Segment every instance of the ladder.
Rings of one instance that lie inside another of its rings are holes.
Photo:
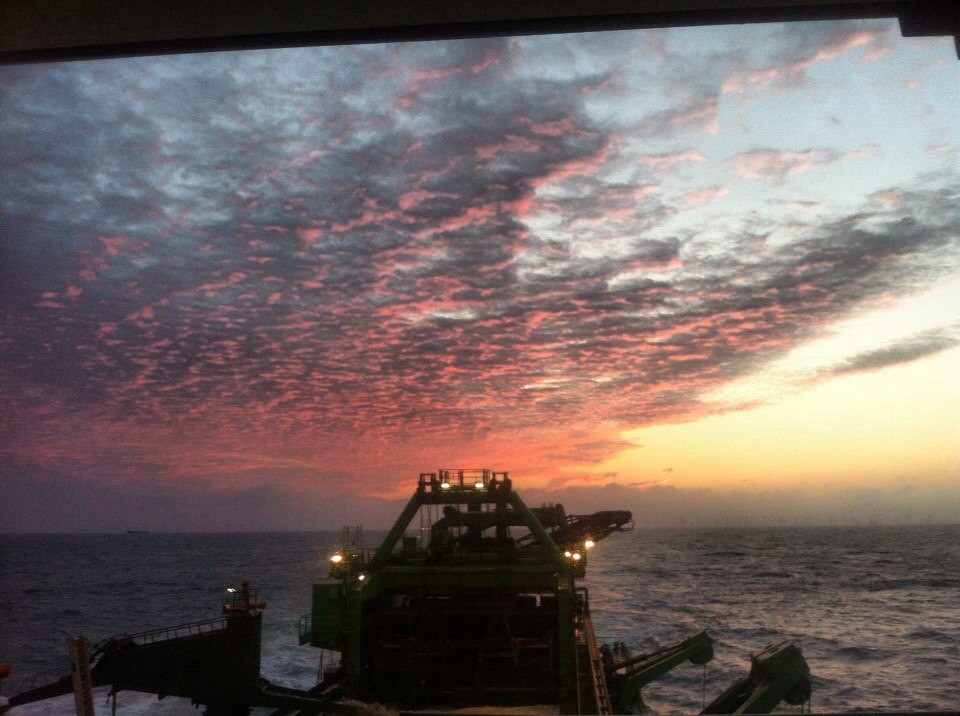
[[[67,638],[67,643],[72,664],[72,681],[75,700],[75,707],[77,716],[95,716],[93,700],[88,644],[86,638],[79,636]]]
[[[584,610],[582,617],[581,643],[585,642],[590,679],[592,686],[595,705],[596,709],[594,713],[602,715],[608,715],[613,713],[604,667],[597,644],[591,617],[588,610]]]

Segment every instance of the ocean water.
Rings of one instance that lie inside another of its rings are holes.
[[[813,711],[960,710],[960,526],[807,528],[636,531],[611,535],[591,553],[586,580],[599,641],[623,640],[637,653],[675,642],[704,629],[714,638],[716,657],[706,668],[686,665],[643,689],[646,702],[656,714],[693,713],[747,670],[749,654],[776,640],[791,639],[800,645],[813,673]],[[309,610],[311,582],[327,573],[325,559],[336,540],[337,532],[306,533],[35,535],[0,536],[0,661],[12,661],[15,672],[3,682],[2,693],[10,696],[25,675],[67,664],[65,636],[80,633],[92,640],[216,616],[226,588],[248,578],[265,601],[262,674],[278,684],[306,688],[315,682],[320,651],[297,645],[297,617]],[[123,692],[117,701],[120,714],[195,714],[188,701]],[[72,696],[17,708],[14,715],[73,713]],[[98,709],[109,714],[105,690],[96,691]],[[383,534],[370,531],[366,540],[373,547]]]

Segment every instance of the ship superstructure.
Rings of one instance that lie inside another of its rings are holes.
[[[414,494],[379,548],[372,553],[349,547],[332,555],[331,578],[314,585],[312,611],[302,623],[301,642],[341,652],[340,680],[345,693],[358,699],[419,707],[430,705],[454,706],[481,703],[560,703],[567,712],[600,713],[598,704],[582,697],[579,661],[600,658],[588,646],[591,629],[587,591],[574,585],[584,575],[589,551],[602,537],[633,524],[629,511],[609,511],[587,516],[567,516],[562,506],[527,507],[505,472],[460,469],[421,474]]]
[[[299,641],[321,648],[321,667],[328,651],[340,654],[312,688],[304,690],[276,686],[260,676],[260,625],[264,608],[247,583],[226,602],[222,618],[103,640],[89,650],[81,639],[71,645],[72,669],[29,679],[10,701],[12,706],[74,691],[79,715],[83,715],[94,686],[185,697],[205,706],[208,714],[244,715],[256,706],[276,708],[276,714],[351,713],[359,701],[405,710],[454,709],[461,707],[551,705],[561,714],[630,713],[642,707],[641,688],[683,663],[704,664],[713,658],[712,640],[704,633],[647,654],[633,655],[623,642],[600,647],[595,637],[587,589],[576,584],[585,574],[591,548],[612,533],[633,528],[631,514],[624,509],[569,516],[561,505],[526,506],[507,473],[484,469],[444,469],[419,475],[413,495],[378,549],[365,549],[359,534],[345,537],[330,559],[329,577],[313,585],[311,611],[300,620]],[[801,705],[810,695],[809,670],[797,646],[782,641],[752,656],[750,672],[704,708],[703,713],[769,713],[781,702]]]

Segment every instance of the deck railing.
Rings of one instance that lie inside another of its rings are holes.
[[[187,623],[175,626],[156,629],[128,635],[117,635],[103,639],[92,647],[90,651],[92,657],[98,655],[108,643],[122,639],[129,639],[141,644],[146,644],[184,636],[196,635],[215,632],[225,628],[227,623],[226,617],[216,617],[210,619]]]
[[[227,621],[224,616],[210,619],[188,623],[172,627],[151,630],[128,636],[137,643],[146,644],[186,636],[210,633],[226,628]]]
[[[19,682],[17,693],[21,693],[27,691],[50,685],[72,674],[72,666],[67,666],[50,669],[32,674],[25,677]]]
[[[298,634],[300,646],[301,645],[308,643],[312,640],[312,613],[303,614],[299,619]]]

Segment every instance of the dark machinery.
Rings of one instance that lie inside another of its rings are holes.
[[[83,713],[92,687],[110,686],[112,694],[125,690],[188,698],[192,703],[204,705],[209,715],[247,714],[252,706],[301,708],[303,713],[319,713],[320,705],[330,711],[322,694],[278,687],[260,678],[260,645],[263,602],[257,602],[245,581],[241,589],[233,592],[224,606],[222,617],[128,635],[120,635],[101,641],[88,650],[84,639],[72,639],[71,651],[74,661],[72,667],[35,674],[21,682],[20,692],[9,699],[8,708],[71,693],[77,695],[77,713]],[[87,711],[93,714],[92,703]]]
[[[24,685],[11,706],[73,691],[81,704],[82,687],[110,685],[114,693],[123,689],[186,697],[212,714],[246,714],[254,706],[274,707],[281,713],[313,714],[350,711],[350,701],[377,702],[408,709],[556,704],[561,713],[592,714],[629,713],[642,704],[641,687],[683,663],[704,664],[713,657],[712,642],[705,632],[654,653],[632,656],[623,643],[598,648],[591,617],[588,591],[574,583],[584,576],[589,550],[611,533],[633,528],[628,511],[605,511],[587,515],[567,515],[560,504],[529,508],[515,491],[507,473],[488,470],[441,470],[420,475],[414,494],[378,549],[368,550],[346,531],[340,549],[330,556],[330,577],[314,585],[311,612],[300,619],[299,642],[340,653],[339,661],[312,690],[304,691],[274,686],[259,676],[261,609],[247,584],[227,602],[222,618],[103,641],[74,663],[73,672],[41,676]],[[752,656],[752,671],[705,708],[704,713],[767,713],[783,699],[795,705],[810,696],[809,670],[798,648],[783,642]]]
[[[300,641],[341,653],[340,668],[332,676],[344,696],[410,708],[453,708],[472,705],[558,704],[562,713],[629,713],[639,703],[641,687],[686,661],[700,665],[712,659],[712,644],[705,632],[653,654],[631,657],[624,646],[597,648],[586,589],[574,586],[585,574],[588,552],[601,538],[633,526],[628,511],[605,511],[587,515],[566,515],[562,505],[528,508],[512,487],[508,474],[486,470],[443,470],[421,474],[414,494],[379,549],[368,552],[357,541],[332,554],[330,579],[314,585],[312,611],[301,619]],[[770,712],[785,695],[800,696],[808,670],[798,648],[780,645],[753,658],[761,663],[741,685],[745,695],[718,699],[711,706],[734,711],[746,703],[751,713]],[[420,535],[411,533],[416,516],[420,515]]]
[[[529,509],[514,490],[507,474],[485,470],[444,470],[421,474],[415,493],[378,550],[371,554],[355,545],[333,554],[330,580],[314,585],[312,613],[302,620],[301,642],[341,652],[339,682],[344,694],[365,701],[378,701],[406,707],[554,703],[571,712],[580,711],[580,659],[589,622],[585,590],[576,589],[573,582],[584,575],[588,549],[600,539],[631,524],[630,512],[612,511],[586,516],[567,516],[561,505]],[[421,514],[421,534],[408,535],[416,515]],[[583,712],[597,712],[591,703]]]

